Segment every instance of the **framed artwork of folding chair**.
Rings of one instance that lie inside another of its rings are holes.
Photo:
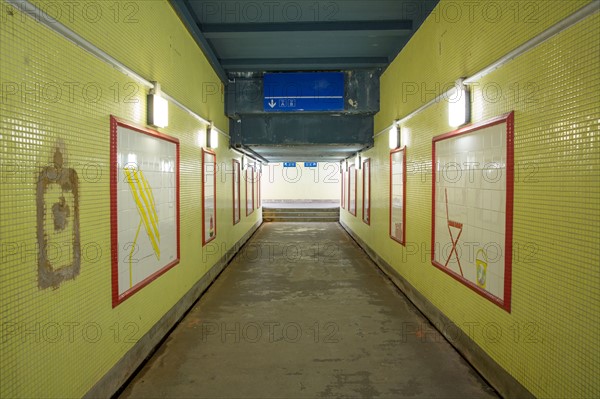
[[[513,143],[514,129],[514,114],[513,112],[434,137],[432,141],[432,243],[431,260],[433,265],[510,313],[512,258],[513,179],[514,171]]]

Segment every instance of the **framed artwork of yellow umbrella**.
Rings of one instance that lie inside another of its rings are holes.
[[[179,263],[180,256],[179,235],[179,141],[172,137],[130,123],[111,116],[111,166],[110,170],[111,212],[112,299],[113,308]]]

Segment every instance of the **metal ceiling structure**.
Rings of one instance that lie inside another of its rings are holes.
[[[171,4],[227,88],[227,96],[236,98],[227,100],[227,114],[231,119],[232,146],[251,148],[267,160],[338,160],[346,158],[361,149],[372,145],[373,128],[372,123],[373,116],[378,110],[380,74],[398,54],[437,4],[439,0],[347,0],[317,1],[313,0],[277,1],[228,0],[222,1],[187,0],[171,0]],[[253,86],[260,90],[264,73],[305,72],[331,71],[345,72],[347,89],[352,92],[345,95],[346,107],[340,112],[304,113],[281,115],[275,124],[282,132],[272,132],[273,114],[261,113],[261,106],[248,107],[247,98],[240,95],[239,88]],[[356,142],[347,142],[348,127],[362,116],[359,125],[363,130],[354,135]],[[323,127],[316,135],[307,135],[303,120],[313,128]],[[352,76],[363,76],[366,71],[370,77],[359,82],[360,91]],[[299,141],[297,137],[305,137],[308,141]]]

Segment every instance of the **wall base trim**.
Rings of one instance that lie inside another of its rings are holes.
[[[379,268],[423,314],[446,339],[487,381],[503,398],[516,398],[523,399],[534,398],[536,397],[495,361],[465,333],[459,328],[443,313],[391,266],[374,251],[344,223],[340,219],[340,224],[355,241],[367,254]],[[447,335],[450,330],[452,336]]]
[[[141,364],[148,358],[165,337],[176,325],[225,268],[242,247],[261,226],[263,221],[259,221],[223,256],[217,262],[161,319],[144,335],[136,343],[84,396],[84,398],[108,398],[117,393],[120,389],[136,371]]]

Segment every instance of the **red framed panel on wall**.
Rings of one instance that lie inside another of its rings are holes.
[[[346,209],[346,193],[345,189],[346,185],[346,172],[344,166],[342,166],[344,165],[340,166],[341,178],[341,205],[342,209]]]
[[[215,239],[217,234],[216,205],[216,155],[213,151],[202,149],[202,172],[203,176],[202,183],[202,193],[203,197],[202,206],[203,221],[202,228],[202,234],[203,246]]]
[[[239,223],[241,216],[241,200],[240,196],[241,192],[240,185],[241,187],[241,173],[240,162],[236,159],[232,160],[233,168],[233,194],[232,196],[233,200],[233,204],[232,208],[233,212],[233,225]]]
[[[357,173],[354,163],[348,167],[348,210],[354,217],[357,214],[356,209],[357,185]]]
[[[390,151],[390,187],[389,210],[389,234],[392,239],[405,246],[406,224],[406,147]]]
[[[111,115],[110,122],[110,184],[112,303],[114,308],[180,262],[180,244],[179,217],[180,211],[179,188],[179,168],[180,160],[179,139],[127,122]]]
[[[262,205],[261,204],[261,191],[260,193],[261,187],[261,174],[260,167],[257,167],[256,172],[255,170],[255,175],[256,185],[255,183],[256,189],[256,196],[255,194],[256,202],[256,209],[260,209]]]
[[[370,158],[363,161],[362,169],[363,171],[363,187],[362,185],[363,193],[363,197],[362,218],[363,222],[370,226],[371,216],[371,209],[370,205],[371,201],[371,181]]]
[[[254,166],[248,165],[245,172],[246,190],[246,217],[253,213],[254,209]]]
[[[514,112],[453,131],[433,138],[432,145],[433,178],[432,189],[432,264],[481,295],[509,312],[511,308],[513,199],[514,166],[513,146],[514,126]]]

